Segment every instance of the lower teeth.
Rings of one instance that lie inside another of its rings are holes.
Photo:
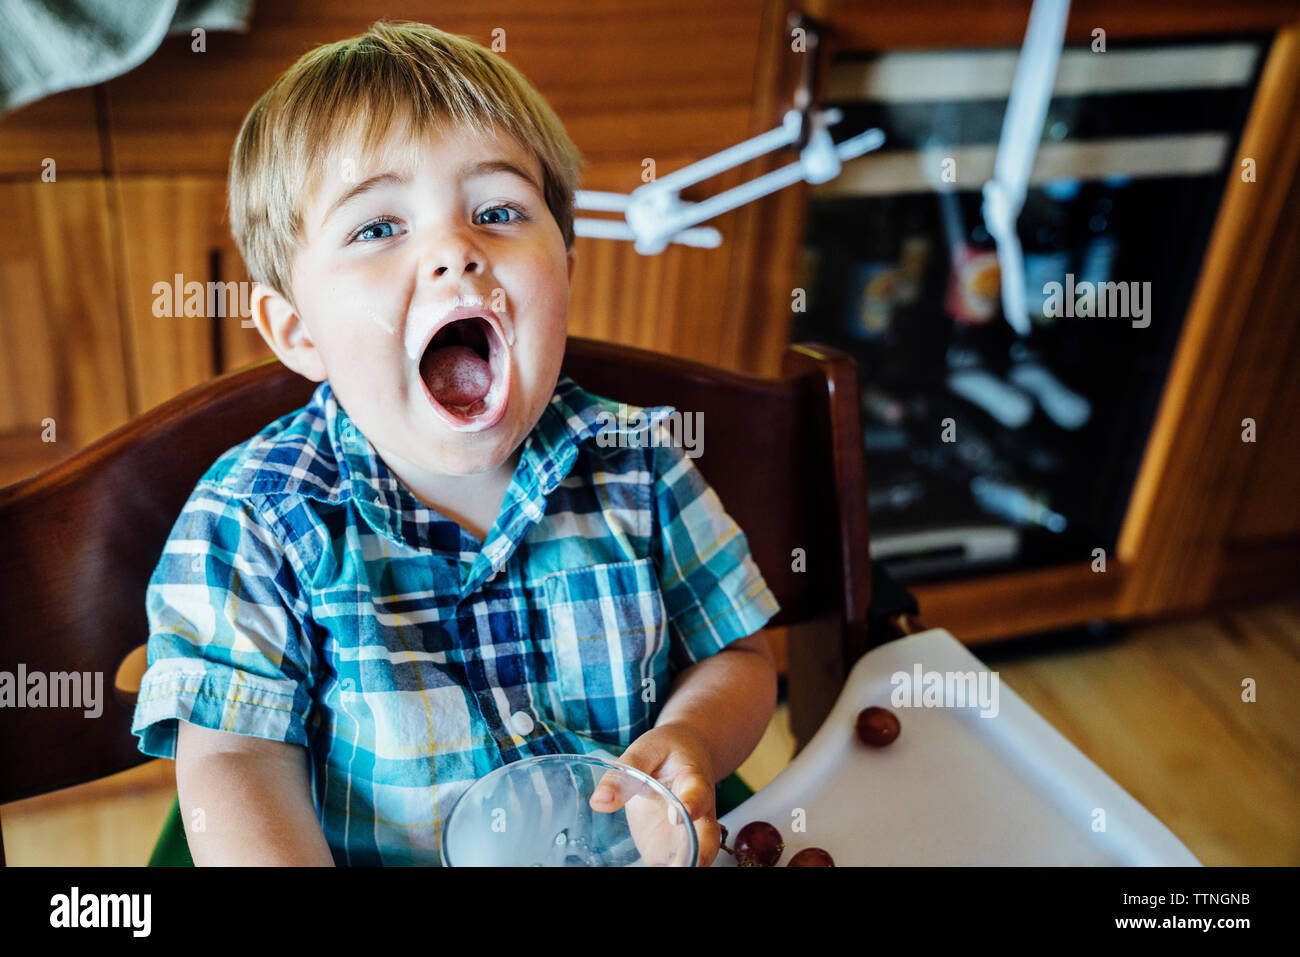
[[[486,400],[481,399],[469,405],[465,406],[449,406],[450,411],[462,417],[472,417],[481,414],[486,411],[487,405]]]

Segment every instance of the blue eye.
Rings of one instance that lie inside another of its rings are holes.
[[[521,221],[529,219],[520,207],[508,203],[504,203],[490,208],[480,215],[485,217],[490,214],[503,212],[507,214],[506,219],[498,219],[484,223],[490,225],[503,225],[513,221]],[[510,220],[508,213],[513,212],[518,215],[518,220]]]
[[[353,240],[373,240],[390,238],[393,234],[393,223],[388,220],[379,220],[364,226],[353,235]]]
[[[389,239],[396,235],[396,221],[389,217],[381,217],[355,230],[349,241],[371,242]],[[515,222],[527,221],[530,217],[519,207],[511,203],[501,203],[484,211],[479,216],[484,225],[505,225]],[[511,212],[516,214],[516,218],[509,217]],[[491,216],[496,218],[486,219]]]

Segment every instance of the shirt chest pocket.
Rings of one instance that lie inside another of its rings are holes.
[[[570,730],[605,743],[626,746],[651,727],[669,683],[665,608],[652,559],[598,565],[553,573],[543,579],[546,617],[560,708],[557,715]]]

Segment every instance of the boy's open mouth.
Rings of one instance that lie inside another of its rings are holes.
[[[420,359],[419,373],[431,402],[448,426],[458,431],[469,432],[490,428],[502,419],[509,397],[510,371],[508,348],[495,324],[482,315],[452,321],[433,337]]]

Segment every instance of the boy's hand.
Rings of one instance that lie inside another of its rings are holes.
[[[617,762],[641,770],[667,787],[684,805],[694,824],[699,844],[699,866],[710,866],[719,851],[720,830],[716,817],[716,797],[711,755],[701,736],[688,725],[670,722],[645,732],[627,748]],[[591,800],[593,810],[611,813],[625,804],[630,826],[643,858],[650,862],[654,855],[648,852],[660,841],[666,840],[668,821],[660,821],[663,811],[644,798],[629,798],[614,788],[609,800],[603,800],[602,785],[608,790],[614,783],[603,778]]]

